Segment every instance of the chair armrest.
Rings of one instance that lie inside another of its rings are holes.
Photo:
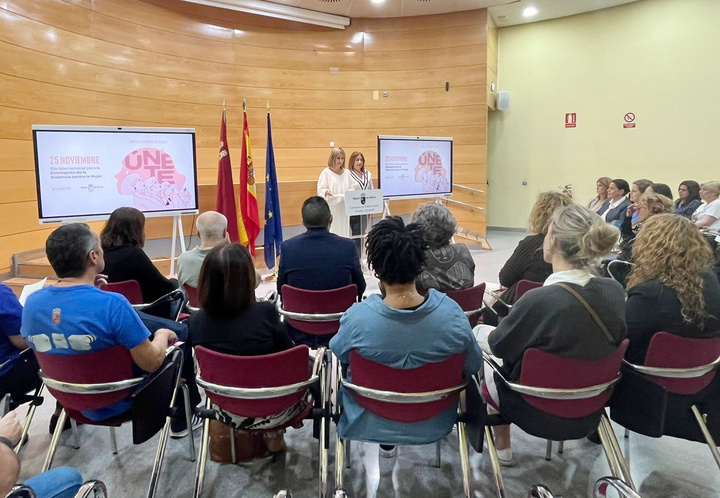
[[[493,298],[498,302],[509,309],[510,310],[511,309],[513,305],[507,303],[502,299],[501,294],[495,291],[486,290],[485,293]]]
[[[55,380],[48,377],[40,370],[39,374],[44,383],[47,387],[61,392],[73,394],[105,394],[119,391],[137,386],[144,382],[145,378],[141,377],[132,378],[114,382],[89,384],[72,383]]]
[[[323,364],[323,360],[326,354],[327,348],[321,347],[317,349],[313,364],[312,371],[312,376],[319,376],[320,370]]]
[[[204,380],[199,374],[196,378],[197,385],[210,392],[223,396],[236,399],[271,399],[286,396],[307,390],[313,384],[320,379],[316,376],[311,376],[308,380],[293,384],[281,386],[257,388],[249,388],[233,387],[215,384]]]
[[[330,313],[321,314],[319,313],[304,313],[287,311],[282,308],[282,303],[278,300],[276,303],[276,308],[279,314],[283,317],[300,321],[315,322],[325,322],[338,321],[343,316],[344,312]]]
[[[98,480],[92,480],[84,483],[75,495],[74,498],[107,498],[107,490],[105,485],[102,481]]]
[[[619,478],[609,476],[600,478],[595,484],[593,496],[597,498],[606,496],[607,488],[611,487],[618,491],[620,496],[623,498],[640,498],[640,496],[629,486]]]
[[[17,484],[11,488],[7,495],[5,495],[5,498],[37,498],[37,493],[29,487],[23,484]]]

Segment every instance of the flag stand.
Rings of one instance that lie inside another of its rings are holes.
[[[181,215],[173,215],[173,224],[171,244],[170,269],[170,276],[175,274],[176,246],[176,240],[179,236],[181,249],[181,254],[186,252],[186,248],[184,236],[184,232],[183,228]]]

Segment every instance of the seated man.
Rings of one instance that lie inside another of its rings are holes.
[[[23,402],[23,395],[36,389],[41,383],[38,373],[39,368],[33,353],[20,360],[20,352],[29,346],[20,334],[21,324],[22,307],[11,289],[3,284],[0,284],[0,398],[9,393],[13,402],[11,408],[15,408],[19,402]]]
[[[322,197],[314,196],[307,199],[302,206],[302,222],[308,231],[284,242],[281,246],[277,291],[281,294],[283,285],[287,284],[297,288],[308,290],[328,290],[355,284],[358,289],[358,297],[361,298],[366,286],[354,242],[350,239],[344,238],[329,232],[332,216],[327,202]],[[295,342],[307,343],[308,336],[292,329],[290,333]]]
[[[151,373],[160,368],[164,361],[167,347],[177,340],[176,334],[169,329],[161,328],[156,331],[151,342],[149,331],[125,297],[119,294],[99,290],[95,286],[103,281],[104,258],[99,238],[86,224],[77,223],[62,226],[51,233],[46,243],[46,253],[50,263],[59,278],[57,283],[34,293],[29,297],[23,310],[21,332],[33,350],[44,353],[62,355],[80,355],[109,348],[115,345],[122,345],[129,350],[133,361],[140,369]],[[82,413],[89,419],[99,421],[116,416],[130,409],[131,403],[129,398],[103,409]]]
[[[180,255],[178,259],[178,281],[181,286],[186,284],[194,288],[198,288],[198,278],[200,271],[202,265],[208,252],[214,247],[219,244],[225,243],[230,241],[227,230],[227,218],[222,214],[215,211],[208,211],[199,215],[196,222],[197,229],[200,240],[200,245]]]

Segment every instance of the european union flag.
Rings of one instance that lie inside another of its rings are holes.
[[[277,178],[275,161],[272,141],[270,113],[268,111],[267,118],[267,127],[268,133],[266,155],[266,185],[265,208],[264,245],[264,254],[266,265],[271,270],[275,265],[276,254],[280,257],[280,246],[283,241]]]

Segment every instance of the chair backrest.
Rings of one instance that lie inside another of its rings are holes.
[[[536,282],[528,280],[520,280],[516,287],[516,291],[515,302],[524,295],[524,294],[530,290],[544,286],[542,282]]]
[[[303,344],[284,351],[267,355],[255,356],[238,356],[219,353],[198,345],[194,349],[202,380],[222,386],[246,388],[265,388],[280,387],[295,384],[309,379],[309,348]],[[280,397],[265,399],[237,399],[206,391],[207,395],[215,405],[230,413],[248,417],[261,417],[282,412],[302,399],[306,391]]]
[[[189,305],[193,307],[199,308],[200,304],[198,298],[198,289],[187,284],[183,284],[183,287],[188,300]]]
[[[605,358],[594,360],[567,358],[534,348],[525,351],[522,362],[521,375],[518,383],[527,386],[551,389],[579,389],[605,384],[617,378],[628,343],[626,338],[616,350]],[[564,400],[543,398],[538,396],[522,395],[526,402],[541,411],[556,416],[566,418],[580,418],[596,412],[605,406],[613,390],[608,389],[597,395],[582,399],[570,399]]]
[[[352,284],[341,288],[317,291],[301,289],[287,285],[282,285],[282,310],[298,313],[313,314],[343,313],[357,301],[357,286]],[[285,317],[288,323],[298,330],[313,335],[322,335],[336,333],[339,328],[339,320],[325,321],[299,320]]]
[[[117,345],[100,351],[76,355],[58,355],[36,352],[36,356],[43,374],[53,380],[77,384],[95,384],[115,382],[134,378],[133,362],[128,349],[121,345]],[[66,410],[81,412],[102,409],[131,396],[134,387],[103,394],[77,394],[62,392],[48,386],[48,390]]]
[[[143,304],[143,295],[139,283],[135,280],[127,280],[125,281],[103,284],[100,287],[101,290],[117,293],[124,295],[131,304]]]
[[[708,338],[689,338],[677,336],[666,332],[658,332],[652,336],[646,356],[644,365],[650,367],[675,368],[682,369],[707,365],[715,361],[720,355],[720,337]],[[716,374],[715,369],[699,377],[689,378],[651,377],[653,381],[663,386],[667,391],[677,394],[694,394],[708,386]]]
[[[461,385],[465,355],[461,354],[454,355],[441,362],[429,363],[417,368],[409,369],[396,369],[364,358],[353,349],[350,353],[350,367],[352,384],[367,388],[400,393],[425,393]],[[458,397],[457,393],[440,400],[423,403],[392,403],[367,398],[356,393],[351,394],[362,407],[378,416],[389,420],[403,422],[416,422],[429,419],[441,413],[457,403]]]
[[[445,294],[459,304],[463,311],[474,311],[480,309],[483,305],[483,299],[486,287],[486,283],[484,282],[469,289],[453,290],[447,291]]]

